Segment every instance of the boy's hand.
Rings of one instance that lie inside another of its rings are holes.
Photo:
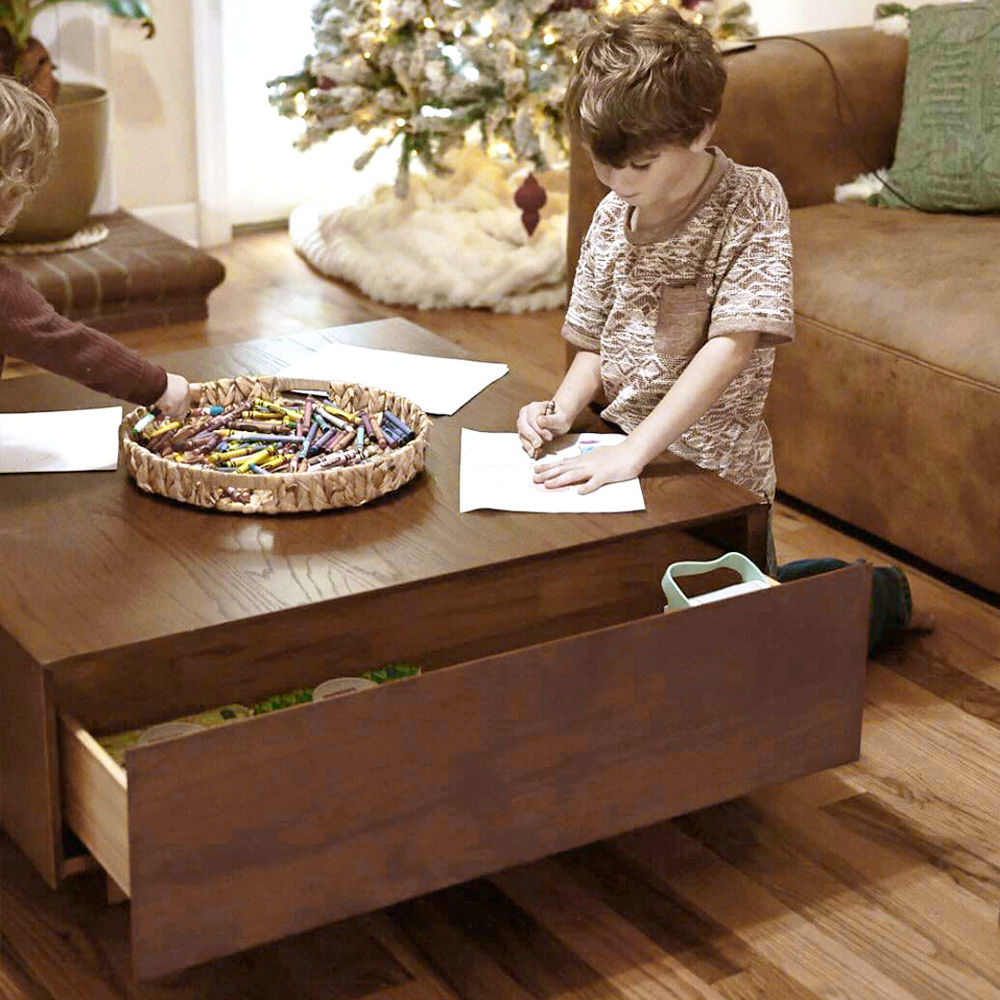
[[[523,449],[533,458],[537,457],[544,443],[564,434],[569,430],[571,419],[551,401],[535,401],[525,405],[519,412],[517,422],[517,429]]]
[[[592,493],[605,484],[632,479],[639,475],[643,467],[633,448],[626,441],[618,445],[597,447],[583,455],[535,465],[533,481],[551,489],[564,487],[579,483],[578,494]]]
[[[190,408],[191,391],[187,379],[180,375],[168,373],[166,389],[153,405],[160,412],[169,416],[183,416],[187,414]]]

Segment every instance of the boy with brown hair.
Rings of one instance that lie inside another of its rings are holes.
[[[528,452],[568,430],[576,416],[602,390],[608,402],[601,415],[628,434],[623,444],[536,468],[535,481],[556,488],[578,483],[581,494],[636,475],[665,448],[773,501],[775,480],[771,441],[762,416],[777,345],[793,339],[791,246],[787,203],[778,181],[766,170],[738,165],[709,143],[720,108],[727,75],[711,35],[667,7],[656,5],[643,12],[625,11],[594,28],[581,42],[566,102],[567,114],[591,155],[598,178],[612,189],[597,209],[582,249],[562,335],[579,351],[552,400],[529,403],[519,412],[518,431]]]
[[[141,405],[154,405],[164,413],[181,414],[188,410],[190,393],[187,380],[156,365],[101,332],[59,315],[20,272],[0,263],[0,374],[7,353],[84,384],[94,390]],[[58,140],[58,125],[52,112],[44,100],[12,78],[0,75],[0,233],[8,230],[47,175]]]
[[[567,432],[582,409],[602,393],[608,402],[600,414],[627,434],[621,445],[535,466],[534,481],[553,489],[577,484],[580,494],[636,476],[665,448],[773,502],[776,484],[771,439],[763,417],[777,346],[793,340],[792,257],[788,205],[778,180],[766,170],[735,164],[709,142],[721,107],[727,72],[710,33],[658,3],[645,10],[626,9],[595,27],[582,39],[566,100],[567,116],[589,152],[598,178],[611,190],[598,207],[582,246],[562,336],[578,351],[552,400],[530,402],[519,411],[517,427],[524,449],[535,456],[544,443]],[[930,627],[933,619],[925,613],[914,616],[906,577],[898,567],[875,568],[869,639],[870,651],[903,629]],[[803,560],[778,569],[769,522],[766,570],[780,579],[793,579],[845,565],[841,560]]]

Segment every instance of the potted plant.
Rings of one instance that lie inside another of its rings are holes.
[[[35,18],[43,11],[62,3],[81,0],[0,0],[0,72],[13,76],[52,104],[60,126],[60,143],[50,176],[5,239],[18,242],[47,242],[61,240],[73,235],[83,224],[95,199],[103,167],[108,127],[108,95],[101,87],[83,84],[61,84],[55,74],[56,67],[44,45],[31,34]],[[152,12],[146,0],[92,0],[117,17],[142,21],[148,38],[153,34]]]

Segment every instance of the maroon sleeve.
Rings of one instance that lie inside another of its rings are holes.
[[[147,360],[103,333],[59,315],[19,271],[0,264],[0,355],[8,354],[76,381],[97,391],[138,404],[148,405],[160,397],[166,388],[167,376],[165,369]]]

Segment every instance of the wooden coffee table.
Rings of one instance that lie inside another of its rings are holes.
[[[3,686],[3,823],[53,888],[79,863],[64,851],[63,824],[72,829],[131,902],[133,960],[138,977],[148,978],[709,804],[858,757],[869,574],[860,567],[665,616],[658,582],[668,562],[736,549],[763,560],[765,509],[753,495],[668,455],[643,474],[646,512],[593,515],[458,513],[459,429],[511,430],[519,405],[547,393],[512,372],[449,418],[435,418],[425,472],[402,490],[360,509],[256,518],[195,509],[140,492],[122,472],[0,476],[0,657]],[[129,751],[127,777],[90,735],[157,722],[216,705],[241,702],[401,660],[421,664],[424,676]],[[462,357],[459,349],[403,320],[388,320],[160,358],[193,380],[275,371],[330,341]],[[59,409],[100,405],[107,400],[52,375],[0,383],[0,410]]]

